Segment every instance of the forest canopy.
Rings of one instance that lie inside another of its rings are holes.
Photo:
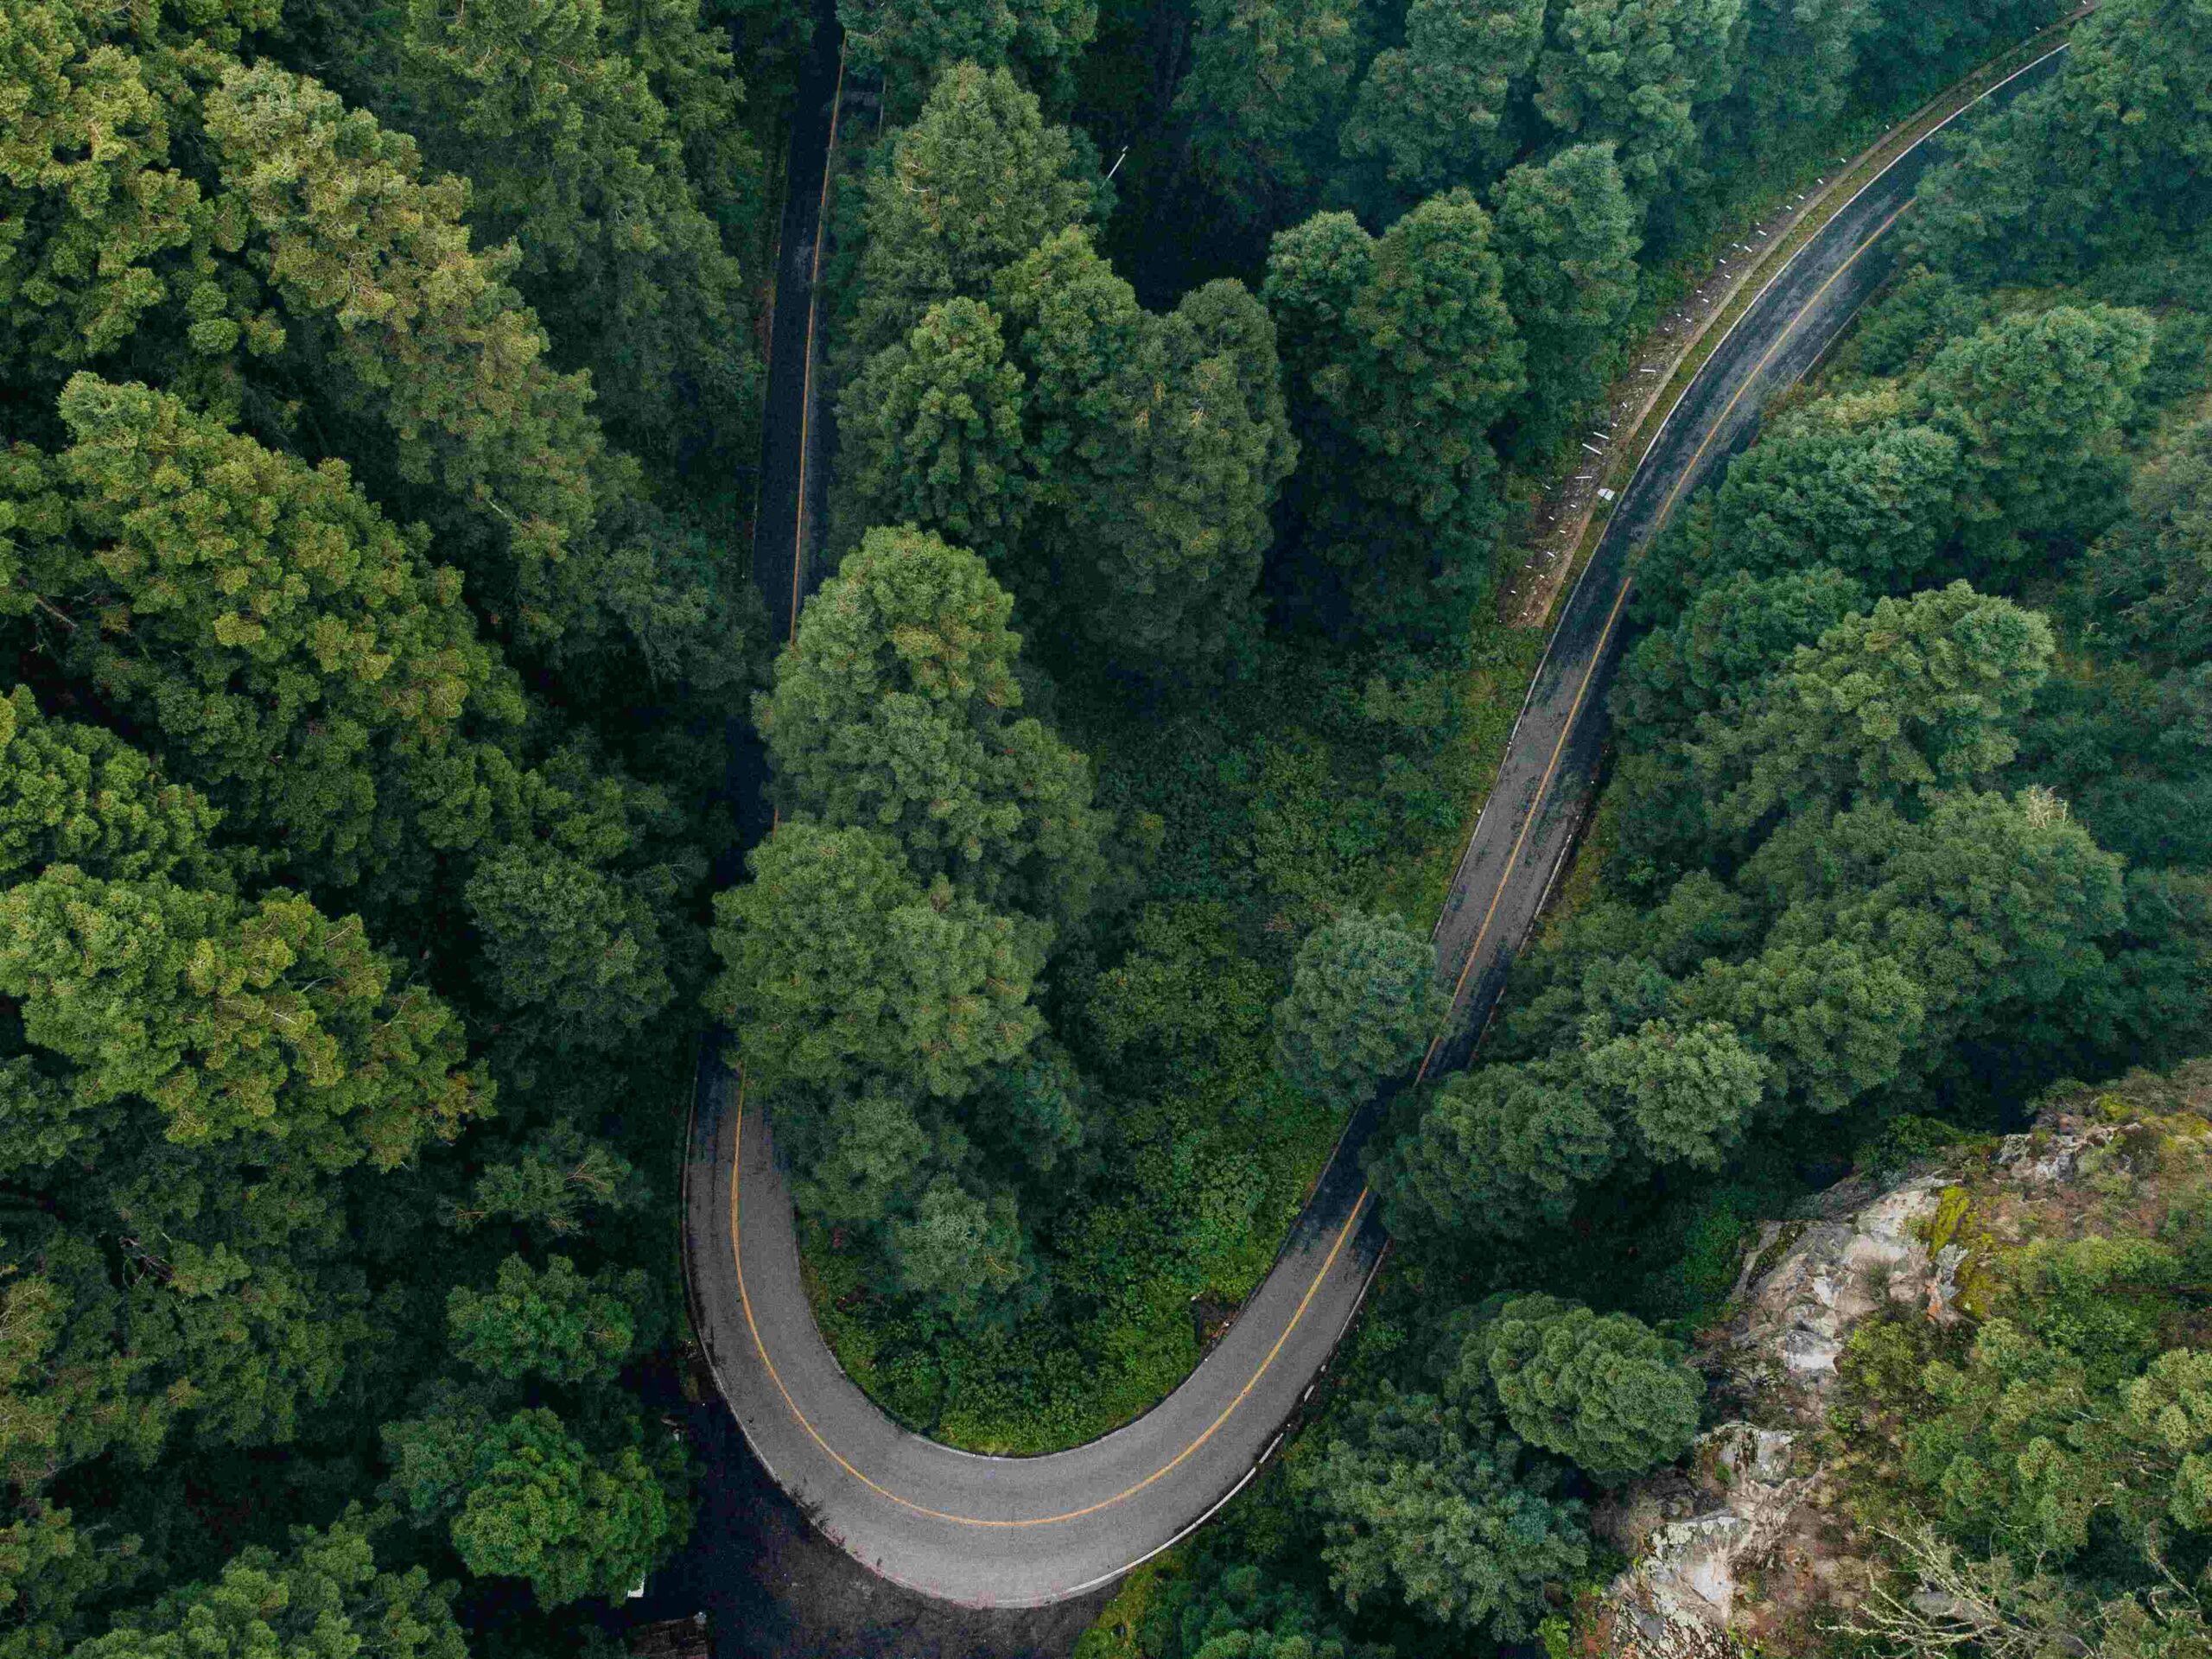
[[[1605,861],[1573,914],[1523,957],[1479,1068],[1393,1095],[1446,1018],[1428,921],[1542,642],[1494,617],[1525,517],[1685,269],[1783,183],[2048,21],[2047,2],[1249,0],[849,0],[809,19],[784,0],[16,0],[0,13],[0,1659],[208,1651],[575,1656],[690,1536],[696,1494],[680,1418],[696,1354],[670,1240],[694,1065],[734,1058],[776,1128],[826,1334],[867,1388],[912,1426],[988,1450],[1039,1450],[1102,1431],[1156,1401],[1259,1277],[1348,1116],[1391,1096],[1372,1173],[1409,1285],[1270,1490],[1268,1529],[1236,1533],[1141,1637],[1150,1654],[1402,1655],[1529,1640],[1598,1564],[1592,1505],[1687,1451],[1706,1410],[1680,1287],[1592,1268],[1629,1236],[1686,1263],[1720,1216],[1905,1118],[1992,1123],[2049,1082],[2205,1046],[2206,361],[2209,23],[2196,0],[2106,0],[2058,74],[1955,145],[1903,223],[1906,267],[1825,374],[1643,557],[1618,687]],[[834,9],[851,79],[828,190],[819,396],[836,440],[815,569],[753,569],[780,158],[799,53]],[[806,597],[772,651],[760,583]],[[2189,1358],[2144,1376],[2194,1400]]]
[[[0,17],[0,1146],[7,1409],[0,1649],[34,1654],[253,1649],[459,1655],[471,1641],[563,1651],[581,1637],[560,1609],[626,1592],[689,1531],[689,1468],[656,1410],[679,1305],[658,1216],[672,1199],[666,1113],[679,1109],[707,962],[704,881],[736,828],[721,790],[721,748],[763,664],[737,509],[758,442],[761,142],[788,67],[779,15],[687,4],[361,8],[311,3],[112,8],[29,0]],[[739,54],[755,58],[770,101],[749,106]]]

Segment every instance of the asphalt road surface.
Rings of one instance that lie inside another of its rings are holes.
[[[814,0],[814,30],[795,93],[770,333],[761,468],[756,506],[753,567],[771,618],[772,639],[791,639],[804,597],[819,581],[811,558],[827,486],[828,413],[819,397],[822,316],[817,296],[825,246],[830,156],[844,94],[842,37],[833,0]]]
[[[1103,1439],[1046,1458],[995,1459],[959,1452],[909,1433],[886,1417],[841,1370],[814,1324],[804,1289],[790,1198],[766,1125],[728,1067],[702,1065],[686,1176],[686,1262],[696,1324],[721,1390],[754,1452],[818,1528],[871,1570],[908,1588],[969,1605],[1029,1606],[1061,1599],[1110,1580],[1194,1529],[1238,1491],[1274,1448],[1357,1312],[1387,1244],[1359,1159],[1382,1106],[1357,1115],[1268,1275],[1193,1375],[1151,1412]],[[1603,736],[1604,698],[1618,659],[1634,559],[1676,507],[1749,439],[1765,401],[1802,376],[1890,270],[1890,231],[1932,156],[1924,143],[1906,152],[1835,214],[1748,307],[1675,408],[1634,475],[1562,614],[1434,933],[1454,993],[1452,1020],[1422,1065],[1425,1074],[1465,1062],[1571,842]],[[808,454],[810,374],[771,360],[770,484],[778,442],[791,445],[781,521],[770,521],[766,490],[755,566],[781,622],[809,585],[803,508],[821,462]],[[810,364],[813,259],[791,246],[792,224],[812,234],[794,188],[779,290],[775,351],[794,337]],[[2054,52],[1989,95],[2005,99],[2053,71]],[[795,140],[794,186],[806,172]]]

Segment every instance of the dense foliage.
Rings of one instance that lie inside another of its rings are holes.
[[[557,1653],[582,1639],[567,1603],[623,1594],[689,1530],[686,1455],[658,1421],[677,1302],[658,1217],[672,1200],[669,1113],[678,1109],[706,958],[703,879],[733,828],[713,780],[760,657],[732,510],[758,431],[751,282],[763,181],[734,55],[774,25],[689,4],[356,8],[345,2],[112,8],[26,0],[0,26],[0,1082],[5,1319],[0,1649],[10,1654],[365,1653],[455,1658],[485,1629]]]
[[[1413,1066],[1439,1027],[1447,1001],[1438,983],[1435,948],[1395,918],[1376,918],[1349,910],[1306,937],[1295,958],[1290,991],[1273,1009],[1276,1062],[1286,1077],[1300,1087],[1343,1106],[1354,1105]]]
[[[2043,1193],[1977,1179],[1976,1147],[1951,1155],[1962,1181],[1946,1188],[1937,1218],[1961,1263],[1958,1305],[1936,1314],[1898,1307],[1858,1327],[1841,1358],[1840,1492],[1854,1521],[1897,1541],[1898,1579],[1934,1582],[1956,1596],[1962,1612],[1929,1611],[1897,1592],[1875,1601],[1859,1621],[1906,1653],[1930,1651],[1953,1626],[1975,1627],[2021,1642],[2112,1654],[2202,1652],[2211,1637],[2197,1589],[2212,1542],[2212,1513],[2204,1509],[2206,1385],[2212,1359],[2203,1348],[2200,1269],[2211,1247],[2202,1125],[2206,1071],[2201,1060],[2167,1077],[2133,1073],[2107,1090],[2067,1087],[2047,1103],[2052,1110],[2129,1125],[2121,1139],[2087,1149],[2071,1192]]]
[[[1757,1220],[1858,1166],[1872,1173],[2020,1120],[2050,1081],[2177,1060],[2212,1044],[2212,853],[2204,821],[2203,474],[2212,217],[2183,180],[2210,114],[2194,93],[2212,16],[2146,3],[2101,8],[2051,82],[1954,143],[1908,214],[1910,261],[1822,372],[1642,556],[1630,603],[1633,639],[1611,696],[1614,754],[1586,858],[1604,862],[1519,961],[1479,1066],[1399,1096],[1370,1169],[1400,1254],[1329,1402],[1256,1506],[1149,1592],[1186,1616],[1137,1630],[1151,1659],[1189,1659],[1209,1628],[1266,1629],[1236,1611],[1335,1595],[1341,1641],[1430,1653],[1532,1637],[1567,1653],[1578,1592],[1605,1577],[1580,1510],[1605,1489],[1682,1455],[1700,1427],[1702,1385],[1681,1344],[1724,1308]],[[2018,1223],[1970,1238],[1948,1197],[1967,1319],[1942,1325],[1902,1308],[1854,1341],[1842,1439],[1855,1519],[1895,1541],[1896,1594],[1855,1618],[1850,1652],[2194,1654],[2204,1651],[2201,1116],[2112,1142],[2046,1239],[2017,1249]],[[1552,42],[1500,8],[1475,35],[1508,73],[1452,83],[1412,72],[1455,37],[1414,6],[1402,56],[1376,59],[1406,105],[1446,84],[1474,110],[1465,154],[1511,155],[1515,100],[1584,111],[1645,179],[1689,165],[1662,99],[1616,129],[1601,85],[1545,60]],[[1376,238],[1348,216],[1324,214],[1276,238],[1270,283],[1344,339],[1365,314]],[[1754,20],[1751,36],[1821,57],[1857,32],[1892,42],[1939,22],[1802,8]],[[1308,453],[1356,454],[1351,400],[1377,395],[1351,376],[1308,380],[1340,435],[1300,429]],[[1426,183],[1438,149],[1393,140],[1378,98],[1364,106],[1363,153]],[[1814,93],[1781,61],[1747,90],[1772,109]],[[1283,310],[1285,365],[1311,376],[1305,331]],[[1754,118],[1726,94],[1714,128]]]
[[[1489,625],[1484,600],[1530,470],[1569,452],[1670,257],[1777,142],[1810,162],[1834,122],[1922,92],[2042,10],[1750,15],[1728,5],[1663,16],[1547,7],[1379,9],[1300,0],[1214,7],[847,5],[848,72],[881,89],[882,122],[847,124],[833,198],[827,374],[838,433],[824,550],[837,565],[758,708],[782,820],[719,910],[722,974],[711,996],[792,1160],[818,1315],[847,1368],[908,1422],[982,1449],[1039,1451],[1125,1419],[1184,1373],[1218,1309],[1254,1283],[1341,1114],[1413,1068],[1440,1020],[1427,949],[1376,918],[1425,913],[1519,695],[1524,642]],[[1641,1149],[1707,1170],[1727,1156],[1760,1060],[1703,1011],[1616,1044],[1572,1099],[1592,1171]],[[962,657],[942,685],[913,677],[940,633]]]
[[[1991,1087],[1993,1042],[2016,1077],[2191,1051],[2212,1032],[2173,1003],[2173,975],[2199,975],[2193,929],[2171,914],[2204,880],[2180,859],[2130,844],[2131,868],[2097,843],[2105,812],[2042,768],[2062,639],[2047,615],[2005,594],[2101,563],[2085,544],[2131,514],[2119,486],[2131,440],[2164,448],[2145,378],[2163,327],[2148,312],[2063,303],[2005,315],[1933,353],[1924,365],[1807,406],[1768,436],[1646,563],[1635,602],[1649,626],[1622,671],[1614,887],[1532,960],[1487,1067],[1445,1088],[1393,1153],[1393,1230],[1407,1239],[1515,1236],[1532,1222],[1562,1222],[1590,1184],[1639,1163],[1716,1166],[1732,1143],[1799,1111],[1831,1115]],[[1870,487],[1898,500],[1884,541],[1859,534]]]
[[[702,1024],[715,1020],[779,1130],[829,1332],[865,1382],[917,1425],[1001,1448],[1043,1449],[1149,1405],[1255,1281],[1347,1112],[1410,1071],[1440,1018],[1425,919],[1535,655],[1482,604],[1521,496],[1574,439],[1673,259],[1787,168],[2050,15],[2048,4],[1438,3],[849,0],[847,69],[880,119],[845,124],[831,194],[825,392],[839,430],[823,582],[772,666],[746,562],[774,119],[800,21],[782,0],[19,1],[0,14],[0,1654],[568,1652],[690,1529],[685,1453],[664,1423],[683,1324],[667,1243],[677,1124]],[[1621,690],[1616,855],[1596,900],[1524,966],[1491,1065],[1399,1102],[1377,1183],[1432,1305],[1294,1457],[1277,1558],[1198,1585],[1157,1637],[1177,1652],[1306,1658],[1527,1637],[1594,1557],[1583,1518],[1592,1488],[1678,1456],[1697,1424],[1697,1380],[1558,1230],[1640,1194],[1764,1180],[1779,1126],[1995,1109],[2025,1080],[2199,1042],[2206,993],[2202,429],[2202,6],[2108,0],[2059,84],[1984,129],[1925,188],[1911,276],[1853,346],[1837,391],[1772,433],[1649,558]],[[741,849],[729,798],[757,734],[776,827]],[[1673,1236],[1719,1255],[1719,1199]],[[2182,1363],[2131,1380],[2195,1401]]]

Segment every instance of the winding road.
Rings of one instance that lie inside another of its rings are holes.
[[[766,1126],[735,1072],[712,1058],[701,1067],[685,1178],[685,1259],[696,1325],[719,1385],[753,1449],[817,1526],[868,1568],[910,1589],[971,1605],[1033,1606],[1108,1583],[1194,1529],[1244,1485],[1275,1446],[1357,1313],[1387,1243],[1359,1160],[1383,1103],[1356,1114],[1270,1272],[1221,1340],[1179,1388],[1147,1414],[1100,1440],[1046,1457],[1002,1459],[963,1452],[909,1433],[886,1417],[840,1369],[813,1321],[805,1294],[789,1194]],[[1634,559],[1680,503],[1748,439],[1768,398],[1801,378],[1889,271],[1890,232],[1932,156],[1925,139],[1904,152],[1827,222],[1751,302],[1670,412],[1619,501],[1557,625],[1433,934],[1453,991],[1452,1014],[1418,1075],[1465,1063],[1569,847],[1603,736],[1605,696],[1618,658]],[[771,365],[771,411],[755,564],[773,613],[787,632],[811,577],[803,556],[820,465],[814,404],[814,311],[825,162],[837,102],[834,27],[821,30],[801,94]],[[2006,99],[2053,72],[2063,45],[1983,96]]]

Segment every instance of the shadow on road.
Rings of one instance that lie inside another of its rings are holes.
[[[648,1596],[629,1605],[638,1622],[687,1617],[703,1610],[712,1617],[715,1659],[1056,1659],[1067,1652],[1113,1593],[1111,1588],[1040,1609],[976,1611],[914,1595],[876,1577],[817,1532],[747,1447],[732,1416],[718,1400],[690,1409],[685,1428],[699,1467],[699,1503],[692,1540],[683,1553],[654,1573]]]

